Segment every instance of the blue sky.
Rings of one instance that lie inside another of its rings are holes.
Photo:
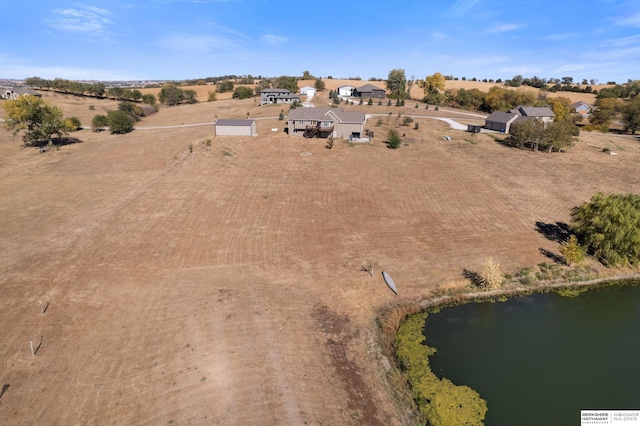
[[[263,76],[300,75],[307,69],[315,76],[386,78],[390,69],[403,68],[408,78],[422,78],[436,72],[463,78],[510,78],[516,75],[562,78],[569,75],[575,80],[596,79],[600,82],[640,79],[640,0],[467,0],[345,1],[326,0],[321,2],[249,0],[122,0],[96,1],[38,0],[3,0],[0,53],[0,78],[24,78],[29,77],[108,80],[150,79],[187,79],[229,74]]]

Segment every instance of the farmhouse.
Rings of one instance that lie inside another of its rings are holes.
[[[315,96],[316,92],[316,91],[315,87],[309,86],[308,85],[301,88],[300,91],[301,94],[307,96],[307,97],[311,97]]]
[[[215,124],[215,135],[251,136],[255,136],[257,134],[256,129],[256,124],[255,120],[249,119],[218,119]]]
[[[350,139],[355,138],[361,138],[364,133],[365,114],[361,112],[351,111],[347,111],[337,108],[297,108],[289,112],[288,119],[288,134],[302,136],[306,138],[312,137],[325,138],[329,137]]]
[[[385,99],[385,90],[377,87],[371,84],[367,84],[357,88],[353,92],[353,96],[363,98],[376,98]]]
[[[261,100],[260,105],[269,104],[291,104],[296,101],[300,102],[300,97],[286,89],[265,89],[260,92]]]
[[[485,119],[485,128],[491,130],[497,131],[505,133],[509,133],[510,128],[511,124],[521,115],[519,113],[505,112],[499,111],[495,111]]]
[[[30,89],[22,88],[6,88],[4,89],[0,89],[0,98],[7,100],[14,100],[18,99],[21,95],[29,95],[39,97],[43,97],[40,93]]]

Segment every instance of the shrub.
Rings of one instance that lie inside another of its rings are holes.
[[[402,125],[404,126],[408,126],[409,124],[413,123],[414,120],[411,117],[407,116],[403,119],[403,121]]]
[[[141,109],[142,115],[142,116],[146,116],[145,117],[153,114],[157,112],[157,108],[155,106],[148,104],[144,104],[138,107]]]
[[[109,129],[112,134],[123,134],[128,133],[134,130],[133,123],[134,125],[134,119],[130,115],[125,112],[121,110],[112,110],[107,112],[107,116]]]
[[[75,131],[80,130],[80,129],[82,126],[81,122],[78,118],[74,116],[74,117],[67,118],[70,125],[69,127],[71,131]]]
[[[392,129],[390,129],[388,133],[388,138],[387,142],[389,147],[393,149],[395,149],[399,148],[402,142],[402,140],[400,136],[396,130]]]
[[[481,286],[487,289],[495,289],[499,287],[505,280],[504,276],[501,271],[499,263],[494,262],[493,258],[489,257],[484,263],[479,273]]]
[[[108,119],[106,115],[97,115],[93,117],[92,122],[92,129],[94,132],[98,132],[105,129],[108,125]]]
[[[208,91],[208,102],[212,102],[217,100],[217,93],[214,91]]]

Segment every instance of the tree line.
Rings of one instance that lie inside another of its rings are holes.
[[[154,105],[156,104],[156,99],[154,95],[150,94],[143,95],[140,90],[136,89],[117,87],[111,87],[107,88],[105,84],[101,82],[86,83],[70,80],[58,78],[51,80],[44,79],[39,77],[30,77],[25,80],[25,84],[33,88],[78,96],[93,97],[100,99],[127,100],[127,101],[148,103]]]

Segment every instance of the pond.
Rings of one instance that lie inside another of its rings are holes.
[[[640,287],[636,280],[630,285],[618,285],[592,289],[572,299],[551,293],[516,298],[503,302],[482,302],[447,308],[427,317],[424,330],[427,345],[438,350],[429,360],[433,372],[440,378],[446,377],[458,385],[466,385],[476,390],[488,404],[485,425],[559,425],[580,424],[580,409],[640,409]]]

